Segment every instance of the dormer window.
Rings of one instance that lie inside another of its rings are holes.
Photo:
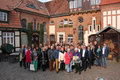
[[[43,9],[42,5],[41,7],[40,5],[40,9]]]
[[[7,21],[7,13],[3,12],[0,12],[0,21]]]

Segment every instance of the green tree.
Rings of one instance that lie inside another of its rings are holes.
[[[43,24],[40,24],[40,43],[43,44],[44,34],[44,29]]]
[[[29,21],[27,30],[28,38],[28,46],[31,46],[32,44],[32,38],[33,32],[32,25]]]

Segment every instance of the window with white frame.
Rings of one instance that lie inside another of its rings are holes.
[[[95,20],[93,20],[93,27],[95,31]]]
[[[97,27],[98,29],[97,28],[98,32],[100,28],[99,29],[99,24]]]
[[[89,27],[89,31],[91,32],[91,24]]]
[[[71,42],[72,44],[73,40],[73,35],[68,35],[68,42]]]
[[[77,3],[79,4],[77,5],[79,9],[80,8],[82,7],[82,0],[78,0]]]
[[[54,21],[51,21],[50,24],[54,24]]]
[[[73,25],[72,19],[71,21],[69,18],[69,25]]]
[[[0,21],[7,21],[7,13],[3,12],[0,12]]]
[[[64,19],[64,25],[68,24],[68,19]]]
[[[43,22],[44,31],[46,31],[46,22]]]
[[[63,26],[63,21],[64,20],[60,21],[60,26]]]
[[[82,1],[85,2],[85,0]]]
[[[10,44],[14,46],[14,33],[12,32],[3,32],[3,44],[6,43]]]
[[[77,8],[77,0],[75,0],[74,3],[74,8]]]
[[[95,4],[96,0],[91,0],[91,6],[94,6],[96,3]]]
[[[70,9],[74,8],[73,7],[73,1],[70,1],[69,4],[70,5]]]

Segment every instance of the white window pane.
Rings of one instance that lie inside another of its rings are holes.
[[[82,0],[78,0],[77,4],[78,3],[77,7],[78,5],[78,8],[81,8],[82,6]]]
[[[70,9],[74,8],[73,7],[73,1],[70,1],[69,4],[70,5]]]
[[[3,21],[3,13],[0,12],[0,21]]]
[[[4,13],[4,21],[7,21],[7,15],[8,14]]]
[[[101,1],[102,0],[96,0],[96,4],[99,5]]]
[[[75,0],[74,3],[74,8],[77,8],[77,0]]]
[[[94,6],[95,4],[95,0],[91,0],[91,6]]]
[[[3,40],[4,42],[2,43],[6,43],[6,37],[4,37]]]
[[[64,24],[68,24],[68,20],[66,19],[64,19]]]
[[[72,20],[69,20],[69,25],[73,25],[73,24]]]

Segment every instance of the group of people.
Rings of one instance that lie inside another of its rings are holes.
[[[96,41],[93,42],[95,43],[90,42],[87,47],[84,42],[82,44],[80,40],[77,44],[73,43],[64,44],[66,43],[64,42],[59,44],[57,43],[47,46],[44,42],[43,46],[41,43],[38,48],[38,46],[34,47],[34,44],[31,45],[31,47],[29,47],[26,45],[22,45],[19,51],[20,55],[20,67],[22,67],[22,63],[25,69],[28,68],[29,71],[30,69],[30,64],[34,64],[35,71],[36,71],[41,68],[44,72],[48,67],[50,71],[53,71],[55,67],[56,68],[56,72],[59,73],[59,71],[67,71],[68,73],[72,72],[75,67],[76,71],[75,73],[78,73],[78,71],[80,75],[82,70],[86,71],[86,69],[89,65],[89,69],[91,69],[91,66],[97,66],[101,67],[101,66],[105,68],[107,67],[107,59],[108,55],[110,52],[109,48],[107,46],[105,42],[102,47],[96,43],[98,42]]]

